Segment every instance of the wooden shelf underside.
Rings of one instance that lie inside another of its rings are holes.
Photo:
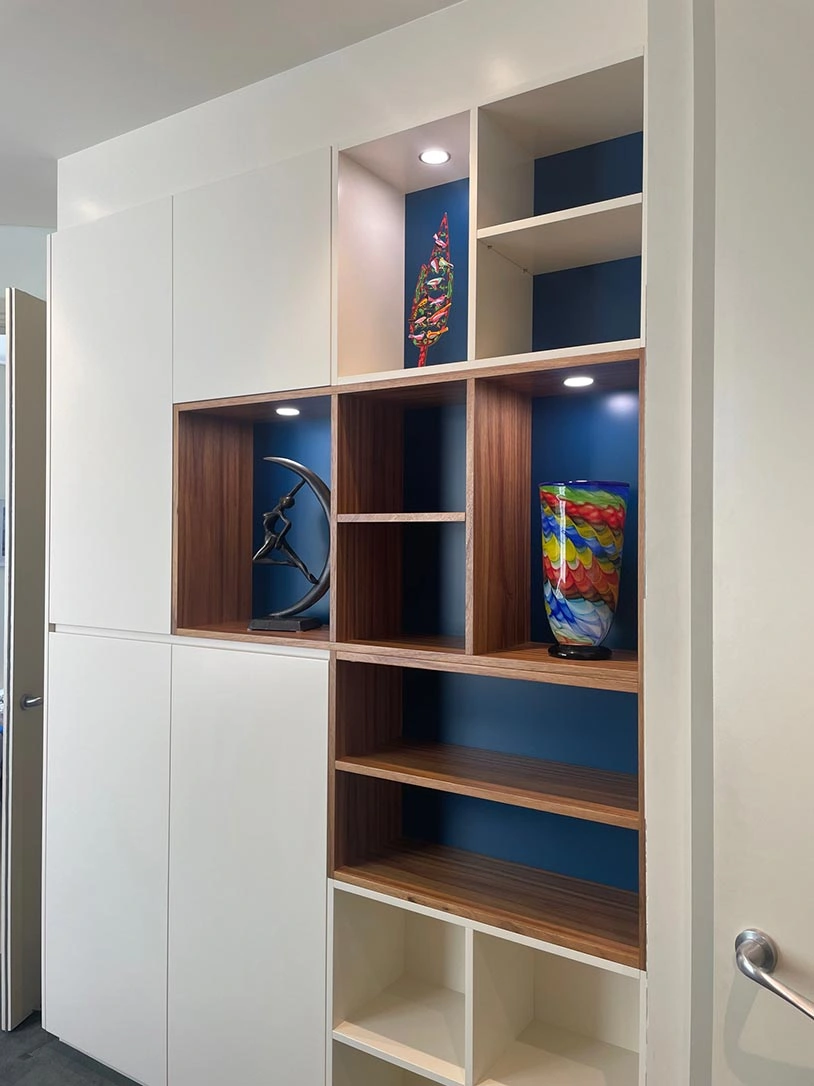
[[[402,898],[417,903],[635,968],[640,967],[638,894],[579,880],[442,846],[403,842],[374,859],[340,868],[333,874],[336,880]]]
[[[345,756],[336,761],[336,770],[488,800],[631,829],[639,830],[638,783],[636,776],[479,749],[439,743],[411,743],[400,741],[372,754]]]

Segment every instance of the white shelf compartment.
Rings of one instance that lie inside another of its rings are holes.
[[[334,894],[333,1039],[444,1086],[460,1086],[464,1083],[465,1051],[466,931],[460,926],[354,894],[339,892]]]
[[[478,1086],[637,1086],[640,1080],[639,1051],[641,1028],[641,979],[623,975],[513,942],[477,933],[474,938],[474,1083]]]
[[[333,1047],[333,1069],[332,1086],[426,1086],[431,1080],[376,1058],[356,1049],[334,1042]]]
[[[534,212],[534,160],[641,131],[643,127],[643,58],[639,56],[528,91],[485,106],[478,111],[477,134],[477,229],[527,218]]]
[[[470,176],[470,112],[465,112],[338,151],[338,191],[336,243],[337,311],[337,352],[335,380],[361,375],[376,376],[380,371],[403,370],[406,332],[404,255],[405,251],[405,195],[465,178]],[[436,166],[420,163],[419,152],[434,145],[450,151],[450,162]],[[456,239],[450,238],[453,254]]]
[[[535,275],[642,255],[642,194],[638,193],[585,206],[533,217],[478,230],[477,236],[481,245],[496,252],[531,275]]]
[[[583,204],[535,216],[535,161],[639,132],[643,130],[643,58],[639,55],[612,65],[573,76],[481,107],[477,114],[475,145],[474,218],[476,223],[475,298],[469,347],[477,360],[509,355],[528,355],[534,345],[534,275],[601,264],[642,254],[642,193],[607,192],[601,202]],[[559,347],[578,347],[596,335],[586,328],[584,340],[576,332],[572,341]],[[640,325],[626,334],[640,335]],[[588,311],[596,302],[585,300]]]

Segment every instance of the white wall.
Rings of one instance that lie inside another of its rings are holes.
[[[37,227],[0,226],[0,290],[4,291],[6,287],[16,287],[39,298],[46,298],[46,240],[49,230]]]

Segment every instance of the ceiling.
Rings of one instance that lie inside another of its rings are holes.
[[[446,7],[455,0],[0,0],[0,224],[53,226],[56,218],[56,159]]]

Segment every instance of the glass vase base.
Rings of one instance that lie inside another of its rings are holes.
[[[549,654],[557,658],[576,660],[608,660],[611,656],[611,650],[603,646],[583,645],[572,645],[555,643],[549,647]]]

